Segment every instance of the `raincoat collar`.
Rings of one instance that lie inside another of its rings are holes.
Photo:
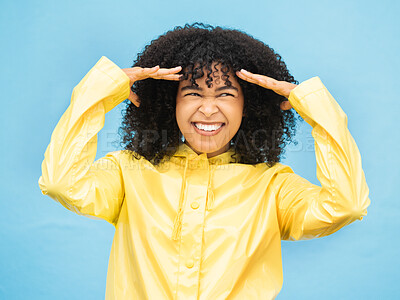
[[[187,145],[187,144],[183,143],[178,146],[177,150],[173,156],[176,157],[186,157],[189,161],[191,160],[198,159],[202,157],[206,159],[208,159],[209,164],[217,165],[233,163],[237,162],[239,160],[238,159],[234,157],[238,157],[238,154],[235,155],[235,152],[233,147],[232,146],[225,152],[216,156],[209,158],[207,158],[206,154],[198,154],[193,150]]]

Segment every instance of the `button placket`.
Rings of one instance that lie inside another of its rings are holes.
[[[197,299],[199,287],[200,261],[201,257],[205,211],[205,207],[207,194],[208,172],[208,168],[202,168],[200,164],[204,165],[204,159],[198,159],[197,163],[189,166],[192,166],[188,171],[187,182],[186,199],[183,212],[182,225],[180,244],[180,254],[179,262],[177,299]]]

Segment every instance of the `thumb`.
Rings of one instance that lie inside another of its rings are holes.
[[[288,110],[292,108],[292,106],[289,101],[283,101],[280,106],[282,110]]]
[[[285,100],[287,101],[283,101],[280,105],[281,110],[288,110],[292,108],[292,106],[289,101]]]
[[[129,100],[137,107],[141,106],[140,105],[140,101],[139,98],[136,93],[135,93],[132,91],[130,91],[130,96],[129,94],[128,100]]]

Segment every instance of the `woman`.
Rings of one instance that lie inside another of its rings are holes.
[[[274,299],[283,285],[280,239],[295,240],[326,236],[363,217],[370,202],[358,149],[347,128],[347,117],[319,79],[315,77],[297,85],[280,56],[265,44],[240,31],[196,24],[176,28],[153,41],[138,56],[132,68],[121,69],[104,56],[74,89],[70,105],[55,129],[45,155],[39,184],[42,191],[69,209],[80,214],[101,218],[113,224],[116,230],[109,262],[106,299]],[[318,176],[321,186],[314,185],[297,175],[288,167],[279,163],[284,147],[294,135],[295,117],[292,107],[313,127]],[[106,113],[128,97],[130,103],[125,111],[122,127],[122,141],[125,150],[112,152],[95,162],[97,134],[103,126]]]

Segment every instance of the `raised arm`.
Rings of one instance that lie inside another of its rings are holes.
[[[70,105],[59,121],[53,133],[42,164],[42,175],[39,179],[39,185],[43,194],[46,194],[70,210],[80,214],[104,219],[113,224],[117,221],[124,196],[124,190],[122,174],[118,160],[120,152],[113,152],[94,162],[97,149],[97,134],[104,125],[105,114],[125,99],[132,101],[138,107],[140,103],[138,97],[131,91],[130,87],[135,81],[149,78],[171,80],[179,80],[180,75],[176,74],[180,71],[182,67],[177,67],[169,69],[161,69],[157,66],[149,68],[134,67],[122,70],[106,57],[102,57],[97,63],[74,89]]]
[[[52,134],[50,143],[47,148],[42,166],[42,175],[39,179],[39,185],[42,193],[48,195],[68,209],[80,214],[104,219],[113,224],[118,217],[120,207],[124,197],[124,189],[118,162],[112,153],[94,162],[97,149],[97,134],[104,125],[105,114],[122,101],[128,98],[130,90],[129,79],[124,72],[107,58],[103,56],[74,89],[70,105],[61,118]]]
[[[282,109],[289,109],[293,107],[313,128],[312,133],[315,143],[315,152],[317,164],[317,177],[321,186],[314,185],[290,171],[280,173],[275,177],[278,221],[280,226],[282,239],[293,240],[306,239],[328,235],[366,215],[370,201],[368,197],[368,190],[361,164],[361,158],[358,148],[347,127],[347,117],[317,76],[302,83],[298,86],[291,84],[276,81],[268,87],[272,89],[280,87],[278,93],[287,97],[289,102],[283,102]],[[267,88],[267,81],[261,81],[259,84]],[[248,72],[242,74],[242,76],[254,76]],[[252,77],[252,81],[258,78]]]

